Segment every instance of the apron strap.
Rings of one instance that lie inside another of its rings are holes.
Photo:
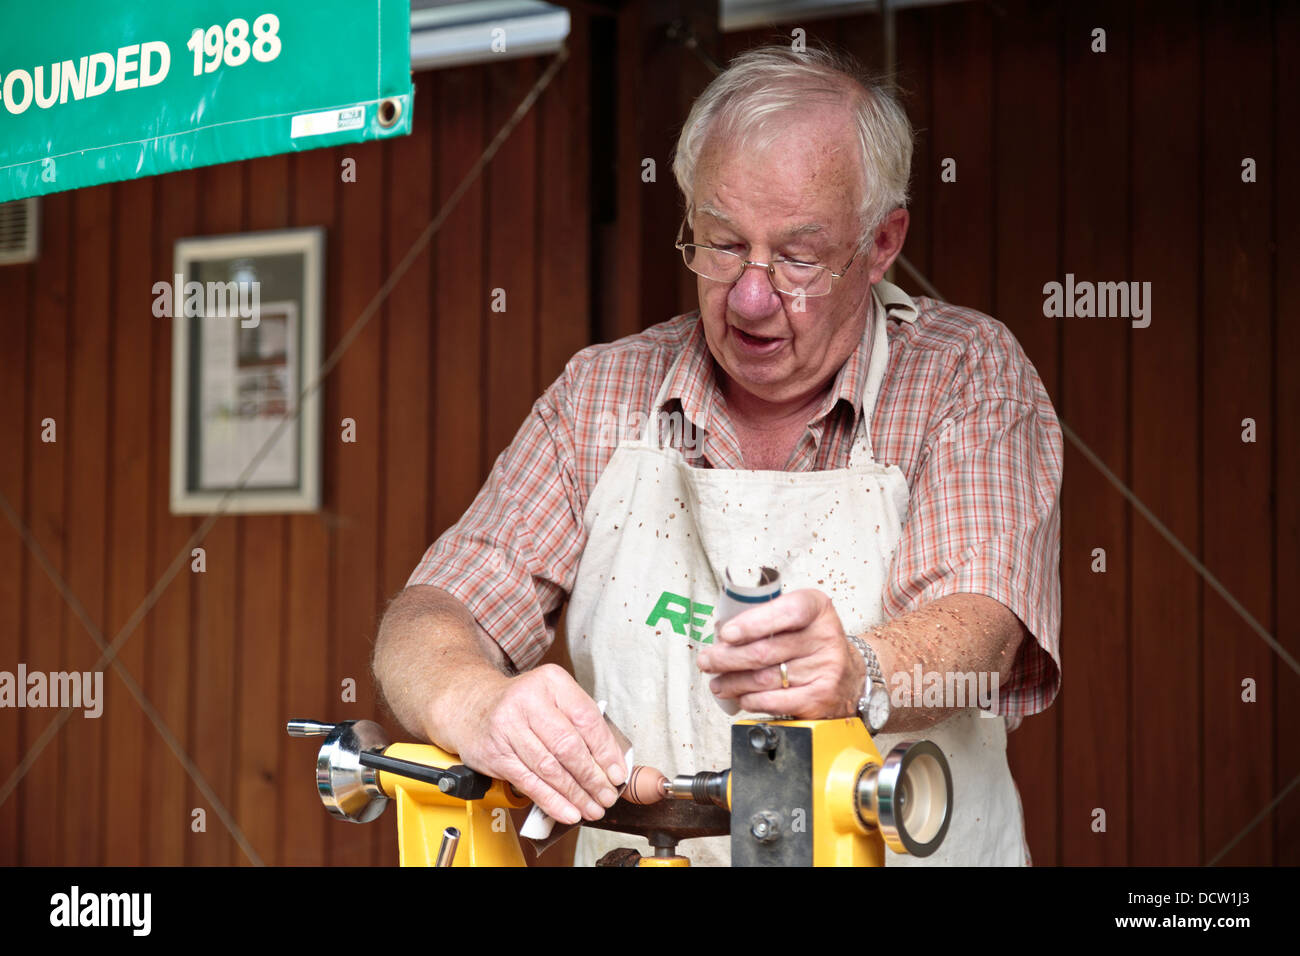
[[[641,442],[655,449],[661,449],[659,422],[659,410],[666,400],[669,383],[674,380],[680,366],[687,357],[688,349],[683,349],[674,361],[662,381],[657,391],[656,396],[649,410],[641,438]],[[684,419],[681,427],[685,428]]]
[[[872,288],[873,325],[871,354],[869,360],[867,380],[863,392],[861,412],[850,455],[850,467],[862,467],[874,462],[874,452],[870,434],[870,428],[878,395],[883,382],[888,363],[888,340],[886,316],[887,310],[877,288],[888,283],[881,282]]]

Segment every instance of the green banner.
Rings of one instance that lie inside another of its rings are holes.
[[[20,4],[6,0],[0,21],[0,202],[182,169],[410,133],[411,109],[409,0],[186,0],[180,3],[133,0],[67,0]]]

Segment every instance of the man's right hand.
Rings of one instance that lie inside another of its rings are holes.
[[[461,760],[474,770],[508,781],[559,822],[569,824],[598,819],[617,798],[616,788],[627,780],[623,756],[597,705],[562,666],[547,664],[513,677],[501,675],[484,687],[482,695],[467,711],[456,742]]]

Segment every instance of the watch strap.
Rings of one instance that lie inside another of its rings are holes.
[[[868,642],[859,635],[850,635],[847,639],[861,654],[865,662],[869,681],[883,685],[884,681],[878,659]]]

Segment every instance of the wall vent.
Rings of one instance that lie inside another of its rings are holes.
[[[37,258],[39,214],[39,203],[37,197],[0,203],[0,265],[32,262]]]

